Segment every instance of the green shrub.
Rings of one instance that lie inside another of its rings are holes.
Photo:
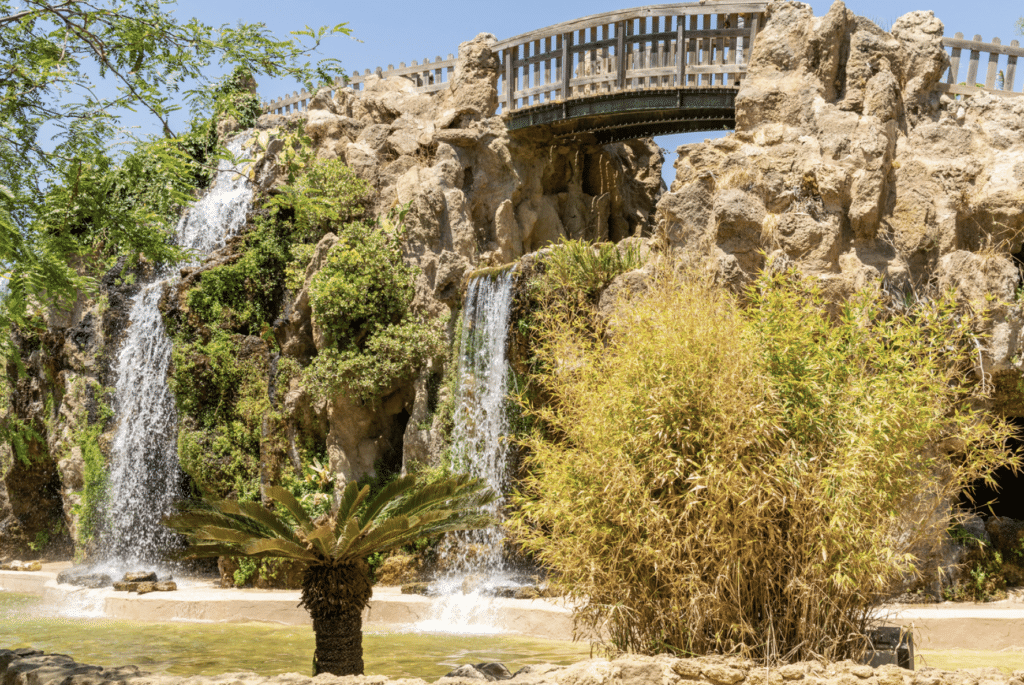
[[[414,291],[413,282],[416,270],[404,262],[397,233],[378,226],[356,223],[345,226],[339,233],[339,240],[328,253],[325,264],[313,277],[310,288],[310,299],[314,320],[324,334],[327,343],[307,369],[304,383],[315,396],[325,397],[340,388],[364,403],[373,403],[388,394],[397,382],[413,378],[426,362],[441,350],[443,322],[414,313],[411,308]]]
[[[265,349],[261,341],[214,329],[209,340],[189,342],[178,339],[172,350],[172,369],[168,380],[182,418],[179,422],[178,451],[180,465],[200,489],[221,497],[230,495],[245,499],[259,497],[260,447],[263,419],[273,413],[268,394]]]
[[[200,327],[215,327],[246,335],[260,335],[276,315],[283,292],[284,269],[290,258],[288,243],[271,222],[258,219],[253,229],[245,235],[239,257],[232,262],[203,271],[196,286],[190,289],[186,297],[186,303],[190,318],[187,325],[194,329]]]
[[[615,648],[646,653],[736,652],[765,661],[847,657],[863,647],[862,632],[876,603],[915,567],[914,545],[944,533],[949,518],[943,503],[976,479],[1005,463],[1020,463],[1003,452],[1009,426],[973,407],[979,393],[970,376],[974,338],[949,297],[900,313],[884,295],[871,290],[830,309],[812,285],[791,274],[763,278],[747,293],[745,309],[735,296],[696,277],[662,276],[604,324],[582,314],[548,317],[539,331],[534,385],[545,402],[528,407],[536,428],[523,440],[529,473],[521,485],[509,526],[515,538],[551,571],[553,580],[577,602],[577,627],[606,635]]]
[[[273,217],[291,222],[294,242],[315,242],[334,227],[362,219],[370,196],[370,188],[366,182],[358,178],[352,170],[340,160],[315,159],[304,168],[303,173],[281,188],[279,193],[268,200],[265,204]]]

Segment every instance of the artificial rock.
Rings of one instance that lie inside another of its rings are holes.
[[[1014,257],[1024,239],[1024,111],[1024,100],[983,94],[954,99],[933,89],[949,65],[942,43],[943,23],[930,12],[913,12],[898,19],[888,33],[836,2],[825,16],[815,17],[810,6],[797,2],[771,2],[736,100],[736,131],[721,139],[679,147],[674,182],[658,203],[658,241],[667,252],[706,264],[724,280],[737,286],[748,281],[772,257],[784,257],[821,281],[824,292],[837,299],[882,279],[888,286],[925,295],[955,286],[963,299],[988,318],[981,326],[987,337],[983,365],[984,374],[1020,373],[1021,312],[1014,298],[1020,279]],[[1001,407],[1007,414],[1024,415],[1024,401]]]

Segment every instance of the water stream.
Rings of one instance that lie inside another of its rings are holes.
[[[177,267],[164,270],[141,288],[132,301],[129,327],[116,362],[115,408],[117,427],[112,446],[105,533],[101,539],[101,557],[107,565],[119,568],[157,562],[173,544],[173,534],[159,523],[180,495],[180,477],[176,449],[177,417],[175,403],[165,379],[173,345],[166,333],[158,306],[166,286],[177,278]],[[252,190],[247,177],[238,173],[230,160],[223,160],[209,191],[182,216],[174,231],[177,244],[192,251],[192,263],[197,263],[224,244],[243,224],[252,200]],[[227,147],[235,158],[241,155],[244,134]]]
[[[313,632],[308,625],[281,625],[262,623],[220,623],[179,621],[159,623],[139,623],[107,618],[69,617],[65,611],[54,615],[39,598],[0,591],[0,648],[9,649],[31,646],[45,651],[68,654],[82,663],[113,667],[131,663],[153,673],[186,676],[208,676],[245,670],[268,676],[290,673],[309,674],[314,646]],[[363,643],[367,674],[436,679],[461,664],[496,661],[505,663],[513,672],[523,665],[543,663],[570,664],[587,657],[589,650],[586,644],[517,636],[486,637],[411,633],[380,625],[366,624]]]
[[[507,271],[475,277],[469,284],[464,302],[458,361],[459,367],[453,441],[454,461],[470,473],[484,479],[501,496],[492,506],[491,514],[500,520],[503,497],[508,494],[510,482],[509,450],[506,439],[509,432],[507,405],[509,369],[507,349],[514,271]],[[416,625],[419,629],[430,631],[487,634],[497,632],[490,595],[495,587],[518,585],[504,555],[504,532],[500,526],[451,536],[442,544],[440,552],[446,572],[431,585],[438,595],[431,618]]]

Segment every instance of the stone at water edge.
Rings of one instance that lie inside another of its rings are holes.
[[[15,560],[8,563],[0,564],[0,570],[6,571],[37,572],[42,570],[42,564],[38,561],[24,562],[17,560]]]
[[[86,572],[81,569],[68,569],[70,570],[61,571],[57,576],[56,580],[58,584],[68,584],[91,589],[95,589],[112,586],[113,582],[112,578],[108,574]]]
[[[469,664],[464,664],[449,672],[444,677],[473,679],[490,681],[509,680],[515,676],[502,664],[497,662],[486,662],[473,665]]]
[[[131,582],[122,581],[114,583],[114,591],[136,592],[140,595],[152,592],[169,591],[176,591],[177,587],[175,581],[153,581]]]
[[[122,579],[123,582],[155,582],[158,580],[157,573],[154,571],[144,572],[146,571],[132,571],[125,573]]]
[[[423,582],[416,582],[414,583],[408,583],[401,586],[401,594],[414,594],[428,596],[430,593],[429,583]]]

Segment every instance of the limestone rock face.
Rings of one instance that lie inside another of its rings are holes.
[[[1013,258],[1024,238],[1024,100],[984,94],[954,100],[933,90],[949,64],[941,43],[944,26],[931,12],[914,12],[899,18],[888,33],[836,2],[825,16],[814,17],[810,6],[797,2],[772,2],[736,100],[736,132],[726,138],[680,147],[674,182],[658,203],[657,240],[667,252],[705,263],[725,281],[738,286],[755,275],[768,256],[783,255],[820,280],[824,291],[838,299],[882,278],[890,286],[927,296],[947,287],[958,287],[964,300],[988,314],[988,340],[982,365],[986,374],[1020,373],[1020,310],[1014,299],[1020,278]],[[1024,402],[1008,412],[1024,416]]]

